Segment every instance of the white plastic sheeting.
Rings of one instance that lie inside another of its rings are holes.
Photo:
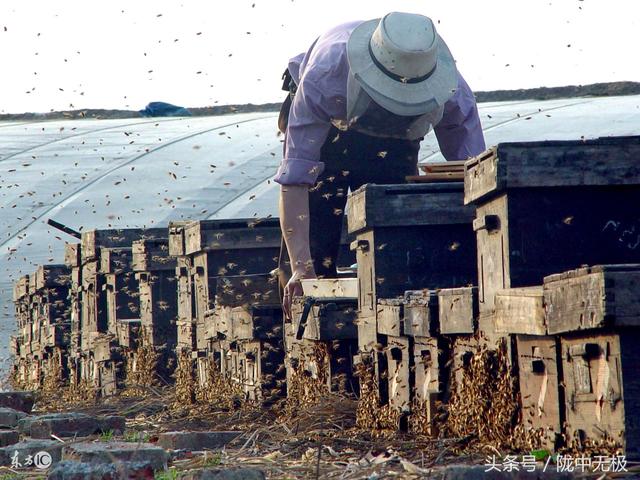
[[[256,113],[207,117],[107,120],[76,120],[0,123],[0,297],[0,359],[8,357],[8,338],[15,330],[11,294],[14,280],[45,263],[63,263],[64,242],[76,240],[46,225],[50,218],[76,229],[165,226],[169,220],[216,218],[264,217],[277,214],[278,185],[271,181],[281,157],[283,139],[277,135],[276,113]],[[480,105],[480,113],[488,145],[509,141],[592,138],[602,136],[640,134],[640,96],[490,103]],[[421,162],[442,161],[434,134],[429,134],[422,144]]]

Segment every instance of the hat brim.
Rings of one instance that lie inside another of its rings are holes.
[[[454,60],[445,42],[438,36],[438,50],[437,65],[433,73],[424,81],[417,83],[404,83],[390,77],[376,66],[370,56],[369,49],[369,43],[373,33],[379,23],[380,19],[374,19],[363,23],[354,29],[347,43],[347,53],[350,69],[354,77],[374,101],[387,110],[398,115],[419,115],[440,107],[454,94],[458,85],[457,72]]]

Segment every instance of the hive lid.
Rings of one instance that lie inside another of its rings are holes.
[[[580,186],[640,185],[640,136],[627,136],[625,137],[604,137],[592,140],[578,141],[553,141],[501,143],[465,163],[464,204],[481,203],[502,192],[520,188]]]

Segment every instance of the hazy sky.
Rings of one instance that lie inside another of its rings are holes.
[[[0,61],[2,66],[1,113],[82,108],[143,108],[149,101],[165,101],[188,107],[230,103],[281,101],[280,77],[289,57],[308,48],[317,35],[334,25],[350,20],[375,18],[393,10],[421,13],[431,17],[457,59],[458,67],[474,90],[510,89],[640,79],[640,68],[635,51],[639,43],[640,2],[633,0],[485,0],[481,1],[431,0],[313,0],[144,1],[140,0],[0,0]]]

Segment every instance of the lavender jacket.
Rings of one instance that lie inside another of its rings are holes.
[[[332,120],[347,121],[346,100],[349,68],[346,49],[347,42],[353,30],[362,22],[358,21],[337,26],[320,36],[306,54],[301,54],[291,59],[288,68],[298,88],[291,106],[285,140],[285,153],[275,178],[276,182],[282,185],[313,185],[324,168],[324,163],[320,161],[321,149],[331,128]],[[441,152],[447,160],[463,160],[481,153],[486,148],[474,95],[462,76],[458,72],[458,88],[453,96],[445,103],[442,119],[434,128]]]

